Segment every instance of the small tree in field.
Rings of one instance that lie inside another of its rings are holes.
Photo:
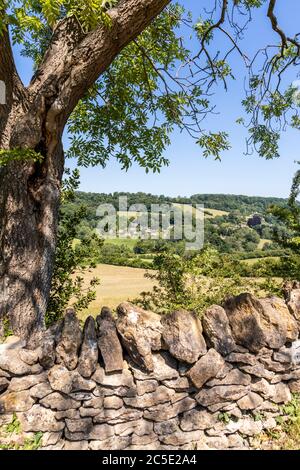
[[[33,343],[44,326],[52,279],[56,246],[61,184],[65,163],[62,138],[65,127],[69,131],[71,145],[68,155],[77,158],[79,166],[105,165],[108,159],[114,156],[126,170],[134,161],[149,171],[156,171],[167,162],[163,154],[174,126],[187,131],[203,149],[204,156],[220,157],[220,152],[230,147],[225,132],[207,132],[202,124],[205,117],[213,108],[209,98],[217,81],[227,87],[227,80],[234,75],[229,62],[230,54],[234,52],[240,55],[250,73],[249,89],[244,104],[250,116],[248,144],[256,147],[261,156],[271,158],[278,155],[279,127],[284,120],[299,128],[300,121],[294,109],[295,95],[294,87],[282,88],[282,77],[289,67],[298,67],[300,58],[297,32],[284,32],[276,15],[277,0],[206,0],[199,5],[199,17],[195,19],[175,0],[0,0],[0,81],[5,83],[5,103],[0,106],[0,318],[8,317],[14,332]],[[278,45],[262,45],[263,66],[249,60],[242,50],[240,43],[253,10],[263,8],[267,3],[267,18],[273,30]],[[23,55],[34,60],[34,71],[29,85],[25,87],[17,73],[12,42],[21,45]],[[196,37],[197,47],[190,50],[183,37],[183,30]],[[221,52],[216,36],[223,35]]]

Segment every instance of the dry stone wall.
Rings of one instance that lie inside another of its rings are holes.
[[[285,300],[275,297],[260,300],[247,293],[227,300],[223,307],[215,305],[209,308],[201,321],[195,314],[185,311],[177,311],[163,317],[141,309],[129,303],[118,306],[116,319],[106,307],[97,319],[88,318],[82,330],[74,312],[69,309],[63,320],[45,332],[41,346],[35,350],[27,350],[21,341],[13,337],[0,346],[0,443],[5,446],[11,438],[3,430],[14,419],[20,423],[19,440],[30,438],[41,432],[40,446],[44,449],[80,449],[85,450],[144,449],[247,449],[254,446],[254,438],[277,427],[276,418],[282,414],[280,405],[291,401],[291,392],[300,392],[300,363],[298,354],[300,318],[300,287],[296,284],[287,287]]]

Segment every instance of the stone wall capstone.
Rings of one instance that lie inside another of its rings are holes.
[[[26,349],[23,342],[15,337],[8,338],[0,347],[0,443],[6,446],[11,438],[3,430],[16,418],[20,424],[19,442],[41,433],[40,448],[51,450],[62,450],[219,449],[246,449],[255,448],[256,437],[279,426],[276,418],[283,413],[281,405],[291,400],[291,393],[300,391],[299,329],[300,325],[300,289],[298,285],[290,285],[285,291],[285,301],[276,297],[258,299],[249,294],[244,294],[228,299],[223,306],[212,305],[200,320],[194,313],[180,310],[163,317],[125,302],[118,307],[115,319],[108,308],[104,308],[96,321],[91,317],[86,320],[83,331],[73,310],[68,309],[63,320],[45,332],[41,345],[35,350]]]

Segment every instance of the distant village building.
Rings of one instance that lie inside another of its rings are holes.
[[[255,214],[249,218],[247,222],[247,225],[251,228],[262,224],[262,217],[260,215],[256,214]]]

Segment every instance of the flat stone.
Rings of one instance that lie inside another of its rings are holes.
[[[53,390],[50,385],[51,384],[44,382],[46,383],[40,383],[30,388],[29,392],[31,397],[35,399],[41,399],[50,394],[54,391]]]
[[[288,383],[289,388],[292,393],[300,393],[300,380],[293,380]]]
[[[70,432],[66,427],[65,434],[66,438],[71,441],[94,440],[101,440],[103,441],[108,438],[114,436],[114,430],[112,426],[105,424],[97,424],[92,427],[90,431],[86,432]]]
[[[196,407],[197,403],[192,397],[188,397],[171,405],[167,406],[164,404],[157,405],[148,409],[144,411],[144,418],[157,422],[165,421],[173,418],[184,412]]]
[[[89,445],[88,441],[75,441],[69,442],[71,441],[65,441],[65,443],[64,450],[71,451],[69,450],[85,451],[89,449]]]
[[[233,352],[226,357],[226,361],[230,362],[231,363],[237,363],[244,364],[252,366],[256,364],[257,362],[257,357],[249,353],[243,353]]]
[[[207,437],[206,439],[206,443],[207,445],[210,449],[221,450],[227,449],[229,446],[228,440],[227,436],[221,436],[219,437]]]
[[[178,360],[191,364],[195,363],[199,357],[205,354],[207,350],[205,341],[202,334],[202,327],[201,322],[195,313],[184,310],[179,310],[167,315],[163,316],[161,322],[163,326],[162,337],[171,355]]]
[[[89,392],[93,391],[95,389],[96,385],[95,381],[86,379],[81,376],[76,369],[72,374],[72,392],[82,391]]]
[[[167,445],[180,446],[187,443],[196,442],[204,439],[204,434],[202,431],[196,430],[198,431],[183,432],[185,431],[177,431],[176,433],[163,436],[163,435],[159,436],[160,441],[165,444]]]
[[[42,448],[50,446],[54,446],[58,443],[62,436],[62,431],[58,432],[47,432],[43,433],[43,435],[41,439],[40,444]]]
[[[123,407],[117,410],[111,409],[104,409],[99,412],[94,418],[94,423],[111,423],[117,424],[140,419],[144,413],[140,410],[137,410]]]
[[[55,393],[50,394],[43,398],[39,403],[47,408],[50,408],[54,410],[61,411],[67,410],[72,408],[76,409],[80,407],[80,402],[58,392],[53,392]]]
[[[299,334],[297,323],[294,317],[291,315],[287,306],[283,299],[273,296],[269,298],[261,299],[260,300],[262,307],[261,321],[263,325],[267,344],[270,348],[277,349],[281,348],[287,341],[291,342],[297,339]]]
[[[63,322],[59,321],[48,329],[44,333],[41,344],[41,351],[39,357],[39,361],[41,365],[42,365],[44,369],[49,369],[54,366],[56,359],[56,354],[55,350],[57,341],[61,333]]]
[[[155,380],[137,380],[136,383],[137,394],[140,395],[140,396],[146,394],[144,393],[149,393],[153,392],[157,389],[158,385],[158,382]]]
[[[218,386],[208,389],[202,389],[195,397],[198,403],[204,406],[212,405],[228,401],[237,401],[248,393],[249,393],[249,387],[241,386],[235,386],[229,385],[227,386]]]
[[[162,422],[159,422],[154,424],[154,430],[157,435],[164,435],[173,434],[179,431],[179,421],[178,417]]]
[[[136,364],[148,372],[153,371],[153,367],[152,350],[158,350],[162,349],[162,331],[163,329],[160,316],[152,312],[144,310],[128,302],[125,302],[118,306],[117,311],[118,316],[116,324],[117,330],[121,338],[122,343],[129,355]]]
[[[107,439],[99,441],[91,441],[89,445],[90,450],[98,451],[99,450],[107,450],[111,451],[116,450],[120,450],[127,449],[130,444],[132,438],[128,437],[118,437],[118,439],[114,438],[116,437],[112,437]]]
[[[122,372],[109,374],[105,372],[103,368],[98,365],[96,371],[92,377],[92,379],[99,384],[108,387],[116,388],[118,387],[135,388],[135,386],[131,372],[127,369],[123,369]]]
[[[103,403],[104,408],[109,409],[118,409],[122,407],[123,407],[123,401],[121,398],[113,396],[109,397],[105,397]]]
[[[59,420],[66,419],[66,418],[75,420],[76,419],[80,419],[80,414],[78,410],[79,409],[71,409],[67,410],[59,411],[55,412],[55,416],[57,420]]]
[[[211,387],[219,385],[248,385],[251,383],[251,379],[250,375],[242,373],[239,369],[233,369],[222,379],[213,379],[206,383],[207,386]]]
[[[42,374],[24,376],[22,377],[15,377],[11,379],[9,387],[9,391],[17,391],[15,392],[27,390],[32,387],[36,385],[47,381],[47,375],[44,373],[40,373]]]
[[[83,417],[93,417],[97,416],[100,412],[100,410],[96,408],[88,407],[81,407],[79,410],[80,416]]]
[[[62,422],[56,420],[54,412],[39,405],[33,405],[31,409],[28,411],[19,415],[20,422],[23,430],[27,432],[58,432],[64,429],[65,424]]]
[[[255,421],[250,418],[244,418],[240,424],[239,432],[243,435],[248,436],[253,436],[258,435],[262,432],[263,428],[263,425],[261,421]]]
[[[85,378],[90,378],[95,371],[98,361],[98,349],[96,331],[95,321],[93,317],[89,316],[86,320],[84,325],[83,332],[83,339],[79,358],[78,363],[78,370],[79,374]]]
[[[253,392],[249,392],[248,394],[237,401],[237,404],[241,410],[253,410],[255,409],[263,403],[263,398],[259,395]]]
[[[144,395],[131,398],[124,398],[125,404],[131,407],[145,409],[143,408],[148,408],[157,405],[157,404],[169,402],[171,399],[172,395],[174,395],[175,391],[168,388],[164,386],[159,386],[155,392],[149,393],[144,394]]]
[[[236,346],[225,310],[221,306],[213,305],[206,310],[202,319],[203,330],[206,338],[210,347],[213,347],[217,352],[223,356],[230,354],[234,350]]]
[[[83,407],[88,408],[94,408],[98,410],[103,408],[104,397],[100,396],[101,397],[93,397],[89,400],[83,402]],[[113,398],[115,397],[110,397]]]
[[[0,368],[12,375],[28,375],[37,373],[41,372],[41,368],[38,366],[30,366],[21,360],[19,356],[19,351],[16,349],[8,349],[8,345],[5,350],[4,348],[0,355]]]
[[[21,349],[19,352],[19,356],[22,361],[31,366],[35,365],[39,361],[39,357],[41,353],[41,348],[38,348],[34,350]]]
[[[211,428],[217,424],[217,420],[216,416],[210,413],[205,410],[192,409],[192,410],[185,412],[182,417],[180,422],[180,426],[183,431],[206,430]]]
[[[134,433],[138,436],[144,437],[145,435],[149,435],[153,433],[153,423],[149,421],[142,419],[138,419],[138,420],[126,422],[114,425],[114,431],[116,435],[121,436],[128,436],[133,434]]]
[[[129,366],[132,371],[134,376],[136,380],[150,380],[154,379],[161,382],[165,380],[170,380],[179,378],[179,373],[177,369],[177,363],[168,353],[164,352],[158,353],[153,353],[152,357],[153,361],[153,371],[150,373],[146,373],[135,365],[135,364],[129,361]]]
[[[187,377],[178,377],[177,379],[167,380],[162,381],[163,385],[167,386],[167,387],[175,390],[176,391],[193,391],[195,390],[190,383]]]
[[[106,372],[123,371],[123,352],[122,348],[117,332],[116,326],[111,313],[110,309],[104,307],[101,312],[101,315],[97,317],[97,321],[99,332],[98,341],[98,345],[101,355],[103,359]]]
[[[64,365],[60,364],[61,365],[56,365],[51,368],[48,373],[48,379],[52,389],[56,391],[62,392],[66,394],[70,393],[72,389],[73,375]]]
[[[6,413],[19,412],[28,411],[33,405],[35,401],[31,397],[29,392],[27,391],[21,391],[17,392],[13,391],[12,392],[8,391],[1,395],[0,400],[0,413]]]
[[[259,378],[264,378],[268,380],[273,380],[271,379],[275,376],[274,372],[266,370],[264,366],[260,364],[257,364],[253,366],[240,366],[240,369],[249,374]]]
[[[199,389],[210,379],[215,377],[219,371],[219,370],[223,368],[225,364],[224,360],[220,354],[212,348],[208,351],[206,355],[200,358],[196,364],[191,368],[187,374],[190,379],[195,386]]]
[[[79,322],[73,309],[68,309],[63,321],[63,325],[61,334],[57,344],[56,351],[57,361],[63,364],[70,370],[72,370],[76,368],[78,361],[78,355],[79,349],[81,345],[82,335]]]
[[[72,433],[89,433],[91,432],[93,427],[93,423],[91,418],[83,418],[79,419],[67,419],[65,420],[68,431]]]
[[[281,383],[277,383],[279,384],[272,385],[273,391],[273,393],[271,397],[270,397],[273,402],[277,404],[290,402],[292,398],[289,387],[285,384]]]

